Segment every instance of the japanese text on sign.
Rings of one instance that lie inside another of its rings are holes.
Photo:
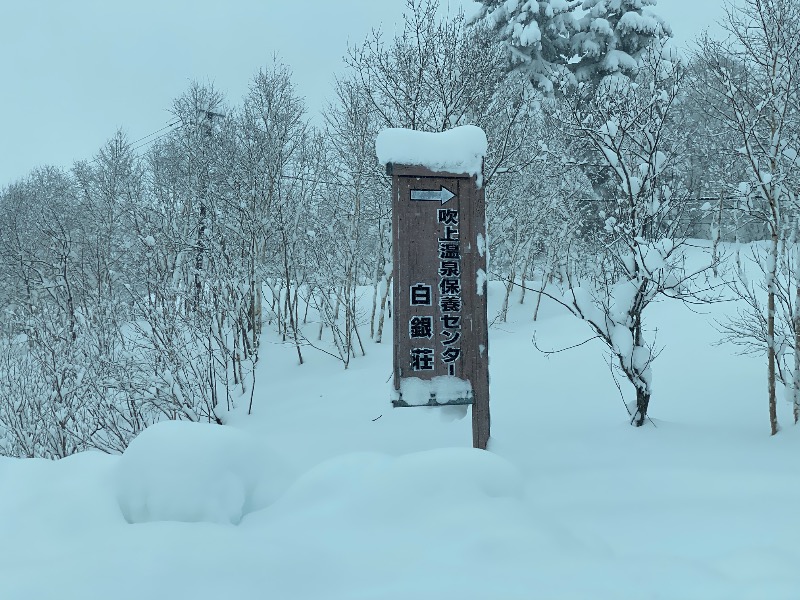
[[[446,366],[448,375],[456,375],[456,363],[461,356],[461,350],[459,342],[461,338],[461,312],[462,308],[461,261],[459,230],[459,213],[457,209],[441,208],[437,210],[437,223],[441,225],[438,238],[439,278],[437,289],[439,293],[438,318],[441,328],[439,340],[438,357],[442,364]],[[437,349],[428,347],[416,347],[410,349],[410,366],[412,371],[435,371]],[[434,336],[434,314],[410,316],[408,326],[409,338],[431,340]],[[409,294],[410,306],[433,306],[433,285],[423,282],[418,282],[410,286]]]

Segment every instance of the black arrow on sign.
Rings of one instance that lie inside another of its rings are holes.
[[[438,201],[443,205],[456,195],[442,185],[440,190],[411,190],[411,201]]]

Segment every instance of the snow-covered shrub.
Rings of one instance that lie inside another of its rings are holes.
[[[289,482],[289,470],[279,455],[246,433],[232,428],[181,421],[156,423],[145,430],[130,444],[119,461],[116,473],[116,492],[121,511],[129,524],[153,521],[208,522],[237,525],[245,515],[268,506],[282,494]]]

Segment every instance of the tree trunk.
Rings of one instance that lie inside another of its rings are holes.
[[[543,294],[547,285],[548,277],[543,270],[542,276],[541,285],[537,295],[537,299],[533,315],[533,321],[537,321],[538,318],[538,314]]]
[[[723,210],[723,191],[720,191],[720,197],[718,210],[712,218],[711,236],[712,238],[712,266],[714,278],[719,276],[718,267],[719,260],[718,249],[721,238],[721,233]]]
[[[768,394],[771,435],[776,435],[779,429],[777,417],[776,400],[776,360],[775,337],[775,304],[778,250],[778,232],[774,229],[772,233],[771,248],[771,261],[769,265],[768,282],[767,330],[768,353]]]
[[[385,319],[388,297],[391,290],[391,282],[393,274],[391,271],[385,280],[386,282],[385,288],[383,291],[381,299],[378,325],[375,338],[375,343],[381,343]],[[389,306],[389,316],[391,319],[391,309]]]
[[[793,385],[793,409],[794,423],[797,424],[800,419],[800,316],[796,313],[794,318],[795,336],[794,368]],[[796,310],[800,307],[800,284],[796,288],[796,298],[795,302]]]
[[[372,302],[370,320],[370,338],[375,339],[375,318],[377,313],[378,297],[378,293],[381,280],[380,274],[383,269],[382,261],[376,261],[376,266],[373,281],[373,285]]]
[[[527,273],[530,265],[532,250],[532,245],[530,240],[527,241],[525,257],[521,271],[521,291],[519,304],[524,304],[527,287]]]
[[[644,423],[647,417],[647,412],[651,395],[649,391],[643,390],[637,387],[636,411],[633,416],[631,423],[637,427],[641,427]]]
[[[504,324],[507,320],[507,316],[510,296],[513,288],[516,276],[515,269],[512,267],[505,283],[505,293],[503,302],[498,317]]]
[[[794,331],[794,367],[792,380],[793,388],[792,392],[793,402],[793,411],[794,423],[797,424],[800,419],[800,278],[800,250],[795,239],[789,252],[794,252],[794,259],[795,267],[793,271],[790,268],[790,277],[792,273],[795,278],[795,296],[792,319],[792,324]]]

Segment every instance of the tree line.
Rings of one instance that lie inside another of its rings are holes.
[[[499,319],[505,319],[513,289],[552,297],[588,325],[636,393],[629,409],[634,425],[646,423],[657,347],[645,320],[647,306],[662,296],[708,302],[719,290],[720,240],[766,240],[751,247],[765,277],[755,279],[740,267],[725,279],[746,308],[726,325],[730,340],[767,355],[771,430],[776,433],[775,381],[794,389],[795,421],[800,414],[800,287],[797,274],[797,75],[800,26],[792,0],[749,0],[727,13],[728,41],[701,39],[688,59],[671,45],[669,26],[649,11],[655,0],[511,3],[487,0],[478,19],[443,13],[435,0],[409,0],[403,30],[389,39],[378,30],[350,50],[320,125],[313,125],[287,67],[277,59],[254,76],[244,99],[232,106],[213,85],[194,83],[172,104],[174,126],[141,153],[118,131],[92,160],[76,162],[71,169],[41,168],[0,191],[0,301],[3,314],[0,362],[0,455],[56,458],[90,448],[119,453],[147,425],[166,418],[223,423],[227,410],[239,404],[252,410],[255,364],[263,357],[263,328],[294,349],[301,364],[307,351],[325,351],[347,365],[383,337],[385,319],[391,316],[391,210],[388,179],[376,164],[373,139],[385,126],[440,131],[465,124],[482,126],[490,142],[485,171],[492,278],[503,281],[506,292]],[[687,269],[683,250],[689,237],[708,236],[713,247],[706,264]]]

